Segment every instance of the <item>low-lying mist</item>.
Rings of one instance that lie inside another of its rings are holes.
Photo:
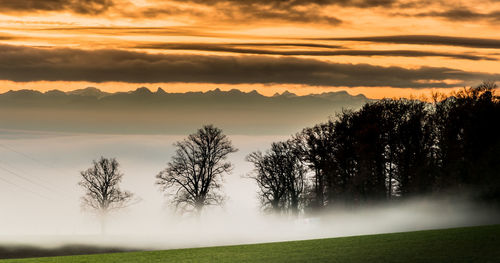
[[[236,213],[222,209],[208,209],[200,218],[185,216],[176,216],[161,212],[155,214],[146,214],[129,209],[130,211],[116,214],[109,219],[109,224],[105,235],[98,234],[98,221],[93,222],[89,217],[82,226],[88,231],[77,234],[63,233],[58,234],[1,236],[0,242],[9,245],[32,245],[44,248],[53,248],[73,244],[131,249],[140,249],[149,250],[241,244],[298,240],[397,232],[491,224],[500,222],[500,215],[486,208],[465,201],[460,202],[443,199],[425,198],[418,198],[409,201],[351,209],[334,209],[319,215],[302,215],[298,217],[274,216],[252,211],[245,213]],[[19,228],[24,228],[20,223]]]
[[[185,136],[176,136],[37,134],[18,134],[6,133],[0,135],[0,246],[31,245],[50,248],[72,244],[139,249],[162,249],[254,243],[335,237],[489,224],[500,222],[500,215],[485,207],[463,200],[433,197],[421,197],[410,200],[352,208],[335,208],[321,214],[304,214],[297,217],[277,216],[264,213],[259,208],[255,183],[244,176],[253,168],[243,160],[247,154],[258,149],[266,149],[271,142],[282,139],[278,136],[248,136],[228,135],[239,151],[230,158],[235,165],[233,173],[225,178],[224,190],[228,198],[224,207],[207,207],[200,218],[174,213],[154,182],[156,174],[165,167],[173,151],[172,143]],[[105,235],[101,235],[98,217],[80,210],[80,198],[83,192],[78,185],[80,171],[89,167],[92,160],[101,156],[116,157],[124,174],[122,188],[134,192],[141,200],[136,204],[109,216]]]

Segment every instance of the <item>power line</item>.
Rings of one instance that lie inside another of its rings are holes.
[[[53,199],[36,192],[29,189],[25,188],[10,181],[4,178],[0,177],[0,180],[12,185],[18,188],[28,192],[37,196],[41,197],[50,201],[53,201]]]
[[[20,168],[8,163],[0,161],[0,163],[4,163],[2,164],[11,168],[9,169],[13,169],[19,171],[17,172],[12,172],[12,170],[8,172],[17,174],[15,175],[17,176],[21,176],[19,173],[19,172],[29,178],[37,179],[39,183],[45,184],[47,186],[52,187],[52,189],[57,191],[62,194],[68,196],[69,192],[67,189],[62,188],[48,181],[44,180],[41,178],[37,176],[30,176],[30,173]],[[6,170],[6,168],[3,169]]]
[[[15,176],[31,183],[35,185],[43,188],[47,190],[52,193],[59,190],[52,188],[50,188],[44,185],[29,178],[12,171],[4,167],[0,166],[0,170],[1,169]],[[64,195],[66,194],[62,193],[60,194],[64,194]]]
[[[12,148],[0,143],[0,147],[1,147],[8,150],[16,153],[26,158],[39,164],[48,168],[55,169],[55,167],[48,165],[37,159],[27,154]]]
[[[14,149],[13,148],[0,143],[0,147],[15,153],[22,156],[47,168],[49,168],[57,172],[61,171],[55,167],[50,165],[48,165],[37,159],[25,153],[18,150]],[[61,188],[57,187],[54,188],[49,191],[54,191],[56,188],[58,192],[68,197],[70,196],[68,195],[67,195],[66,191]],[[7,171],[8,170],[4,168],[0,168],[1,169],[5,170],[8,172],[31,182],[35,183],[25,177],[11,171]],[[42,182],[52,186],[53,185],[44,181],[40,180],[40,182]],[[49,189],[45,186],[40,186],[46,189]],[[11,165],[4,163],[5,164],[12,167]],[[16,169],[15,166],[14,169]],[[38,177],[33,177],[36,178]]]

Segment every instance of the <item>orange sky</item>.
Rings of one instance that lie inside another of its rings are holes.
[[[198,91],[219,88],[225,90],[235,88],[245,91],[256,90],[266,95],[287,90],[300,94],[345,90],[352,94],[362,93],[372,98],[393,97],[427,94],[432,91],[446,91],[479,83],[484,80],[497,81],[500,75],[500,2],[494,0],[452,1],[375,0],[269,0],[191,0],[185,1],[155,0],[88,0],[84,1],[64,0],[0,0],[0,92],[29,88],[43,91],[53,89],[69,90],[93,86],[108,91],[123,91],[145,86],[155,90],[158,86],[170,92]]]
[[[282,84],[278,85],[252,84],[238,84],[234,85],[205,83],[138,83],[111,82],[97,83],[78,81],[46,81],[24,82],[0,81],[0,92],[6,92],[10,90],[31,89],[38,90],[44,92],[56,89],[63,91],[70,91],[86,87],[96,87],[104,91],[110,92],[129,91],[134,90],[140,87],[148,87],[151,91],[155,91],[159,88],[172,93],[195,91],[200,91],[204,92],[216,89],[227,91],[233,89],[237,89],[246,92],[257,91],[261,94],[267,96],[271,96],[278,92],[280,94],[286,91],[301,95],[313,94],[327,92],[346,91],[352,95],[363,94],[369,98],[378,99],[387,97],[394,98],[406,97],[427,98],[433,93],[440,93],[445,94],[462,89],[462,87],[452,88],[421,88],[417,89],[413,88],[373,87],[339,87],[296,85]]]

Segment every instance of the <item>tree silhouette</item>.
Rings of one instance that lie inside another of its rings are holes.
[[[429,102],[413,99],[384,99],[367,103],[357,111],[344,110],[336,119],[304,129],[293,137],[293,150],[289,151],[279,143],[273,143],[271,149],[265,154],[257,152],[247,157],[254,165],[255,178],[261,190],[261,196],[269,202],[274,209],[282,210],[288,200],[286,187],[284,170],[291,154],[307,166],[313,186],[304,196],[310,198],[307,203],[310,208],[319,209],[329,206],[359,204],[368,202],[402,198],[434,192],[438,193],[451,192],[461,195],[466,191],[480,198],[500,202],[500,135],[500,98],[494,94],[498,87],[493,82],[485,82],[477,87],[464,89],[449,96],[434,96],[434,102]]]
[[[453,189],[459,191],[471,188],[483,198],[500,201],[500,185],[498,173],[500,166],[500,123],[500,99],[495,94],[497,87],[493,82],[486,82],[475,88],[466,88],[441,101],[436,102],[436,112],[434,116],[434,124],[436,128],[439,165],[438,183],[437,187],[441,190]]]
[[[237,151],[222,130],[211,125],[206,125],[193,134],[189,135],[186,139],[175,143],[176,150],[175,154],[165,169],[156,176],[156,183],[171,199],[176,208],[184,211],[193,211],[200,215],[204,206],[209,205],[218,205],[222,204],[224,197],[220,190],[222,186],[222,176],[230,172],[232,167],[231,163],[226,161],[229,154]]]
[[[280,173],[279,164],[280,161],[278,157],[279,156],[267,154],[265,156],[262,152],[258,151],[252,153],[247,156],[246,160],[254,165],[254,169],[253,174],[249,176],[251,178],[255,180],[260,190],[259,194],[261,205],[264,210],[271,210],[275,212],[281,212],[283,200],[287,191],[284,178]]]
[[[314,209],[320,209],[326,205],[327,198],[326,197],[328,182],[328,178],[331,178],[332,169],[335,162],[333,158],[333,154],[335,150],[334,139],[335,138],[334,123],[331,121],[317,125],[311,128],[306,128],[295,136],[294,141],[301,157],[311,171],[313,171],[313,191],[310,197],[310,206]]]
[[[92,210],[97,213],[101,221],[101,233],[105,233],[106,223],[107,217],[110,212],[116,210],[123,208],[129,205],[133,196],[132,192],[120,190],[119,183],[121,182],[123,175],[119,170],[119,164],[115,158],[107,158],[101,157],[98,161],[94,160],[92,166],[86,170],[81,172],[82,179],[78,184],[85,189],[85,194],[82,198],[82,204],[83,208]]]
[[[256,181],[259,188],[259,195],[261,198],[261,204],[264,209],[270,209],[275,212],[297,215],[300,209],[304,204],[304,198],[306,186],[305,178],[306,170],[300,158],[300,156],[292,141],[281,142],[273,143],[268,151],[264,154],[261,152],[254,152],[247,156],[247,161],[251,162],[254,166],[254,172],[250,177]]]

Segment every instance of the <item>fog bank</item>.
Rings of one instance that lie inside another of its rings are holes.
[[[287,136],[229,136],[239,151],[230,158],[235,165],[233,173],[226,177],[224,190],[228,198],[224,207],[207,207],[200,219],[178,215],[170,209],[163,195],[154,184],[156,174],[165,167],[173,152],[172,143],[185,136],[99,135],[28,133],[5,133],[0,133],[0,224],[0,245],[34,245],[42,247],[54,247],[72,244],[107,246],[141,249],[164,249],[311,239],[454,227],[498,223],[500,216],[488,209],[468,202],[440,198],[421,198],[384,205],[375,205],[354,209],[334,209],[322,215],[293,218],[267,215],[260,211],[254,181],[244,177],[253,167],[243,159],[247,154],[258,149],[266,149],[271,142],[282,139]],[[91,214],[80,211],[79,199],[83,192],[77,185],[80,171],[89,167],[92,160],[101,156],[116,157],[124,174],[122,188],[133,192],[140,198],[140,202],[110,216],[106,235],[100,235],[99,220]]]

